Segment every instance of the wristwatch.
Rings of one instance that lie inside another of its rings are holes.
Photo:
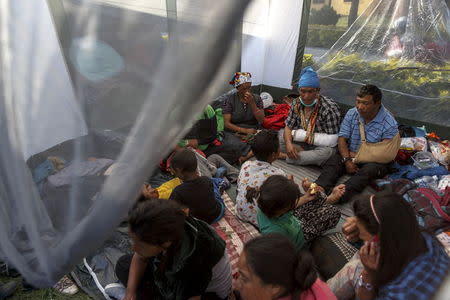
[[[353,159],[349,156],[342,159],[343,164],[344,163],[348,162],[346,161],[350,161]]]
[[[373,289],[373,285],[369,283],[366,283],[364,282],[362,276],[363,278],[362,273],[359,277],[359,278],[357,282],[358,287],[364,287],[366,290],[371,291]]]

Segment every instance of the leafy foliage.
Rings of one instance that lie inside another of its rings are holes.
[[[302,68],[310,66],[313,66],[315,63],[313,57],[313,55],[311,54],[304,54],[302,62]]]
[[[309,47],[330,48],[343,34],[346,30],[346,28],[340,27],[320,25],[310,25],[308,29],[307,37],[307,41],[306,45]]]
[[[319,10],[312,9],[310,13],[309,19],[309,23],[311,24],[328,25],[336,25],[340,17],[340,16],[333,7],[327,5],[323,5]]]
[[[432,65],[421,62],[396,59],[366,61],[356,54],[347,55],[340,53],[320,69],[321,82],[326,81],[336,94],[343,98],[352,100],[360,84],[371,83],[383,89],[383,99],[387,99],[385,103],[393,113],[401,116],[406,114],[411,118],[435,123],[441,120],[449,125],[450,105],[450,62],[440,66]]]

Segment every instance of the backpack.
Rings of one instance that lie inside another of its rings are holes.
[[[446,189],[443,196],[439,196],[433,189],[418,187],[414,182],[407,179],[402,178],[400,179],[381,179],[375,180],[372,186],[376,191],[386,190],[386,189],[399,194],[412,206],[419,224],[423,228],[428,229],[433,231],[450,225],[450,186]]]
[[[416,214],[417,219],[420,226],[426,229],[432,230],[436,230],[444,227],[450,225],[450,187],[447,187],[443,196],[439,196],[435,191],[429,188],[418,188],[407,191],[403,196],[413,208]]]
[[[211,118],[207,118],[205,114],[203,119],[198,120],[191,128],[189,132],[185,135],[185,139],[197,139],[200,145],[206,145],[212,143],[217,137],[218,132],[217,128],[217,124],[216,115]]]
[[[224,120],[222,110],[220,107],[215,109],[209,105],[203,112],[199,119],[191,128],[189,132],[185,135],[184,139],[197,139],[200,145],[209,145],[207,144],[221,145],[220,141],[222,140],[224,128]],[[208,117],[207,108],[210,114],[213,110],[213,114]]]
[[[220,135],[224,130],[224,121],[223,112],[222,108],[216,108],[215,110],[215,114],[217,121],[217,131]]]

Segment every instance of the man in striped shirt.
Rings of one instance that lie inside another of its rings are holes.
[[[345,183],[346,191],[342,198],[338,201],[342,203],[349,201],[354,195],[360,193],[369,184],[371,180],[384,177],[388,172],[388,164],[374,163],[357,164],[352,161],[358,150],[361,143],[359,128],[360,120],[364,125],[366,139],[368,143],[375,143],[391,139],[398,133],[398,127],[396,121],[389,111],[381,104],[382,94],[379,88],[373,85],[368,84],[360,88],[356,98],[356,106],[348,111],[341,125],[338,141],[338,147],[339,153],[332,156],[325,162],[322,173],[316,181],[316,184],[323,188],[328,194],[335,185],[338,179],[346,173],[353,176]]]

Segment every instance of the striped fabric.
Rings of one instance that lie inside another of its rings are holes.
[[[395,119],[382,105],[377,115],[372,121],[365,125],[365,134],[368,143],[376,143],[381,141],[384,139],[392,139],[398,132],[398,127]],[[360,120],[364,122],[360,116],[356,108],[352,108],[347,113],[341,125],[339,136],[348,139],[349,150],[356,153],[361,143],[361,139],[359,129],[359,124]]]
[[[256,228],[248,223],[240,221],[236,216],[235,206],[231,199],[227,193],[223,193],[222,198],[224,199],[225,209],[224,217],[218,222],[213,224],[212,225],[218,235],[222,237],[226,242],[226,250],[228,255],[229,255],[233,278],[233,286],[235,286],[235,282],[238,274],[238,269],[237,265],[240,253],[242,252],[244,244],[255,237],[259,236],[260,234]]]

